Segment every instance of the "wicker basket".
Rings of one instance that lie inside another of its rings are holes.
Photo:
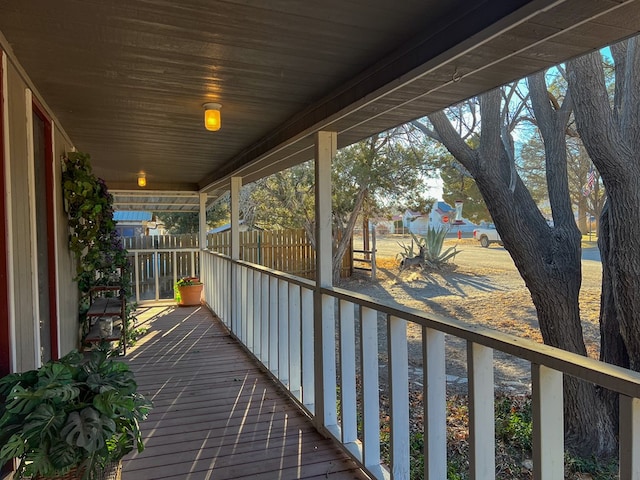
[[[96,480],[121,480],[122,464],[121,460],[107,464],[103,471],[96,477]],[[64,475],[52,477],[45,477],[37,476],[33,477],[33,480],[82,480],[82,472],[79,472],[77,466]]]

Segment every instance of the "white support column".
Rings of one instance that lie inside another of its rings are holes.
[[[469,381],[469,433],[470,479],[475,480],[490,480],[495,479],[495,427],[494,394],[493,349],[468,341],[467,352],[467,358]]]
[[[620,405],[619,462],[619,479],[640,480],[640,398],[632,398],[621,394],[619,400]]]
[[[532,364],[531,372],[532,380],[533,459],[534,463],[534,480],[564,478],[564,428],[563,405],[563,377],[562,373],[545,366]]]
[[[242,185],[242,181],[241,177],[232,177],[230,180],[230,189],[231,239],[231,260],[238,260],[240,251],[239,238],[239,204],[240,190]],[[238,294],[240,285],[237,265],[232,263],[231,268],[231,299],[230,326],[231,330],[234,334],[239,335],[238,326],[239,313],[238,309],[240,298]]]
[[[207,193],[199,193],[199,247],[200,251],[206,250],[207,246],[207,233],[206,210]],[[206,278],[210,282],[210,272],[204,272],[204,264],[203,255],[199,252],[199,276],[202,281]],[[205,302],[208,300],[205,294]]]
[[[321,287],[332,287],[332,236],[331,169],[332,160],[337,152],[337,132],[316,132],[315,145],[315,187],[316,288],[314,296],[314,370],[316,399],[314,420],[318,428],[326,427],[336,435],[337,430],[335,335],[335,325],[334,298],[322,296]]]
[[[447,412],[446,407],[445,345],[445,336],[443,332],[423,327],[422,332],[424,376],[424,387],[423,398],[425,399],[424,452],[425,480],[439,480],[447,477],[446,421]]]

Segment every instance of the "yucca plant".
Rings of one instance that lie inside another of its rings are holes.
[[[436,229],[428,226],[426,236],[419,237],[412,233],[411,234],[414,244],[418,246],[423,255],[424,266],[436,269],[440,269],[445,264],[452,258],[459,253],[455,246],[450,247],[443,252],[443,246],[448,230],[443,228]],[[399,254],[404,258],[408,258],[413,257],[413,244],[409,247],[403,244],[400,244],[404,251]]]
[[[15,457],[20,461],[15,478],[20,479],[25,475],[46,478],[65,474],[76,467],[83,479],[93,479],[109,464],[118,461],[135,447],[140,452],[143,446],[138,422],[146,418],[151,408],[150,402],[136,392],[137,385],[128,364],[108,358],[107,352],[92,351],[88,359],[76,350],[56,361],[47,362],[37,370],[8,375],[0,379],[0,396],[6,400],[0,406],[0,466]]]

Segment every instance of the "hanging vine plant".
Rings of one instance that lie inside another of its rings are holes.
[[[76,260],[76,281],[81,292],[86,293],[95,285],[121,284],[129,280],[127,254],[116,231],[113,216],[113,199],[104,181],[93,174],[90,162],[90,155],[82,152],[68,152],[62,161],[62,176],[64,203],[69,222],[69,247]],[[125,291],[129,293],[129,285],[124,285]]]

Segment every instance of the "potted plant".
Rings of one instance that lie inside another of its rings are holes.
[[[0,397],[6,399],[0,406],[0,466],[15,457],[20,461],[14,478],[21,479],[25,474],[35,479],[93,480],[107,478],[120,478],[121,458],[136,447],[139,452],[144,449],[138,422],[147,417],[152,404],[136,392],[137,385],[128,365],[110,358],[105,351],[95,350],[87,358],[76,350],[58,360],[48,362],[38,369],[18,374],[10,374],[0,379]],[[111,476],[105,477],[111,469]]]
[[[203,283],[196,277],[184,277],[177,281],[175,285],[176,299],[177,303],[182,306],[193,306],[201,304],[201,298],[203,287]]]

